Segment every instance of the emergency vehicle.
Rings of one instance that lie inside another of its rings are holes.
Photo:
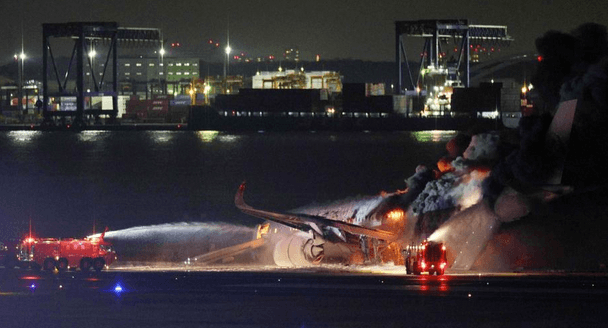
[[[419,275],[424,272],[427,272],[431,275],[435,274],[440,275],[444,274],[447,262],[446,246],[442,243],[429,241],[424,241],[418,245],[409,245],[403,250],[405,261],[406,270],[408,274],[412,274]]]
[[[47,271],[52,271],[56,268],[60,271],[66,270],[72,268],[80,268],[81,271],[88,271],[92,268],[100,272],[106,265],[110,265],[117,258],[114,250],[112,249],[111,244],[103,240],[103,233],[100,237],[96,237],[81,239],[77,239],[33,238],[29,237],[22,241],[19,247],[18,259],[22,267],[27,266],[34,269],[43,269]]]

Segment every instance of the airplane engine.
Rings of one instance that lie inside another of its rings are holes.
[[[275,264],[279,266],[308,266],[319,263],[322,259],[324,254],[323,245],[323,240],[319,238],[314,238],[311,233],[298,232],[281,239],[276,245],[273,254]]]

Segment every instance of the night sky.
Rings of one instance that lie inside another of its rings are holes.
[[[302,61],[313,60],[315,53],[325,59],[346,58],[380,61],[394,61],[394,21],[403,20],[466,18],[473,24],[494,25],[506,25],[515,42],[501,51],[502,55],[534,52],[534,40],[548,30],[553,29],[568,32],[583,22],[594,22],[608,26],[608,14],[605,0],[568,1],[563,0],[459,1],[432,0],[420,1],[365,1],[361,0],[335,1],[304,0],[300,1],[194,1],[190,0],[172,1],[145,0],[65,0],[59,1],[3,0],[0,12],[0,65],[13,60],[13,55],[20,52],[22,29],[25,54],[41,56],[42,23],[61,23],[77,21],[115,21],[124,27],[161,27],[166,42],[179,42],[183,45],[179,50],[182,55],[192,55],[209,60],[222,61],[222,52],[206,44],[209,39],[225,42],[228,29],[231,47],[237,52],[245,52],[254,57],[273,54],[279,58],[285,48],[299,47]]]

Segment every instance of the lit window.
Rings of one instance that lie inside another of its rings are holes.
[[[137,68],[138,67],[142,66],[142,64],[140,63],[136,63]]]
[[[169,75],[173,75],[173,72],[168,72]],[[162,75],[162,72],[161,73]]]
[[[176,75],[182,75],[182,72],[177,72]]]
[[[187,72],[184,72],[184,75],[189,75],[191,73]]]
[[[125,76],[129,76],[130,74],[130,72],[125,72]]]
[[[184,63],[184,66],[190,66],[190,63]]]
[[[90,76],[90,72],[86,72],[87,77],[89,74]]]
[[[195,72],[192,72],[192,75],[197,75],[199,73]]]
[[[168,66],[172,67],[173,65],[173,63],[169,63]]]
[[[194,63],[191,65],[195,66],[198,66],[198,63]]]
[[[164,73],[163,72],[159,72],[159,75],[163,75]]]
[[[164,63],[160,63],[160,66],[164,66]]]
[[[156,65],[153,63],[149,63],[150,68],[151,67],[154,67]]]
[[[140,76],[143,74],[141,72],[137,72],[136,75]]]
[[[182,66],[182,63],[176,63],[176,66]]]
[[[125,67],[130,67],[130,63],[125,63]]]

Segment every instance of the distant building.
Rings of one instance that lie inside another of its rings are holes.
[[[178,58],[166,57],[162,58],[155,57],[147,58],[141,57],[127,57],[119,58],[117,63],[118,73],[119,88],[121,92],[136,93],[144,93],[150,91],[154,88],[156,92],[161,84],[164,89],[163,91],[170,94],[183,93],[183,84],[187,84],[194,79],[200,78],[200,58]],[[98,62],[93,63],[97,84],[103,76],[104,72],[104,63]],[[85,70],[85,79],[89,80],[88,84],[92,84],[91,71],[88,64]],[[110,67],[105,74],[112,74]]]
[[[172,94],[177,94],[184,93],[184,86],[187,86],[194,79],[200,79],[200,67],[198,58],[164,58],[164,62],[166,75],[167,93]]]
[[[167,73],[166,78],[167,82],[177,82],[185,80],[190,80],[194,78],[198,79],[200,77],[199,58],[165,58],[164,63],[166,67],[166,71]]]

